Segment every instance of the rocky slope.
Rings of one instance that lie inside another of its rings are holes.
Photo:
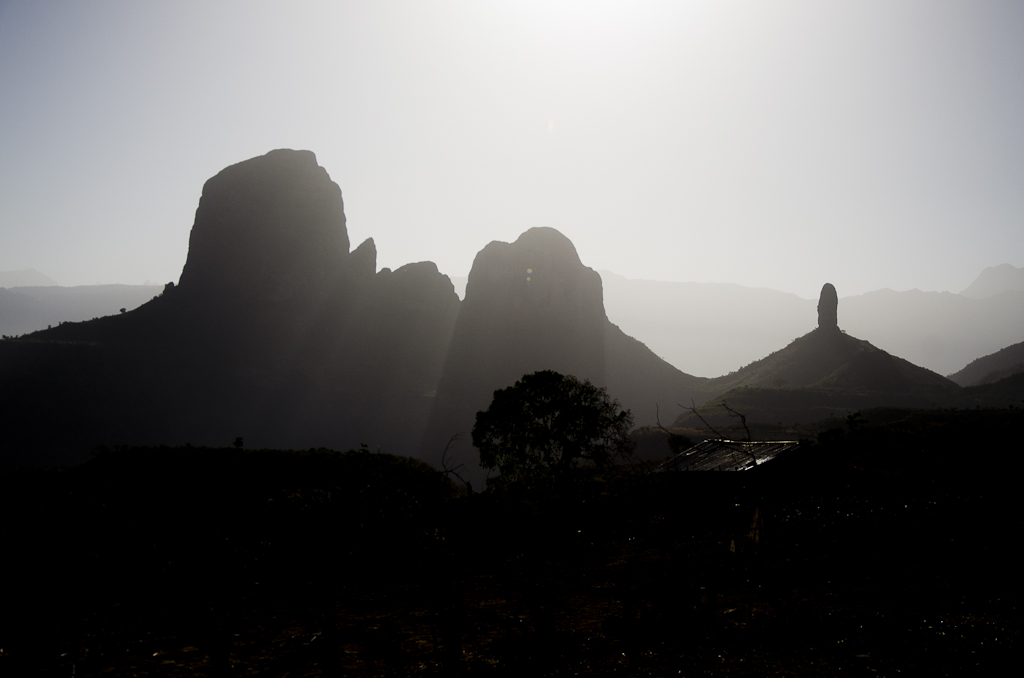
[[[811,421],[840,413],[876,406],[932,407],[950,404],[961,396],[958,385],[939,375],[879,349],[869,343],[846,334],[838,326],[838,298],[833,285],[825,284],[818,305],[818,327],[780,350],[733,373],[709,381],[707,387],[721,394],[702,408],[701,413],[711,420],[725,422],[730,416],[720,403],[724,402],[753,421],[790,423]],[[698,420],[694,414],[686,412],[675,423],[680,426],[692,425]]]

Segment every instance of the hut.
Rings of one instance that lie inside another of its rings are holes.
[[[744,471],[771,460],[778,455],[799,445],[799,441],[762,441],[758,442],[711,439],[702,442],[676,455],[652,471],[654,473],[661,473],[683,471]]]

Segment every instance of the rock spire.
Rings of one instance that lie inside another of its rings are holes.
[[[818,315],[818,324],[819,328],[837,328],[837,317],[838,297],[835,287],[830,283],[825,283],[821,290],[817,307]]]

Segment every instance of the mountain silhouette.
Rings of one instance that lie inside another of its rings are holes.
[[[178,285],[168,284],[161,295],[131,312],[80,323],[68,323],[0,344],[0,403],[8,424],[0,448],[1,458],[14,463],[69,463],[83,458],[95,443],[226,444],[240,436],[253,447],[353,447],[365,443],[393,451],[412,451],[421,438],[460,303],[449,280],[430,263],[411,264],[394,271],[376,271],[376,251],[371,239],[350,253],[341,192],[310,152],[281,149],[226,168],[205,184],[191,233],[188,257]]]
[[[747,416],[750,421],[791,423],[813,421],[835,413],[881,405],[927,407],[947,404],[960,396],[959,386],[942,376],[885,352],[869,343],[846,334],[838,326],[838,299],[834,286],[825,283],[818,304],[819,325],[815,330],[794,340],[786,347],[733,373],[708,381],[706,387],[720,394],[701,408],[702,415],[712,423],[728,421],[729,415],[722,402]],[[700,425],[697,416],[685,411],[676,419],[676,426]]]
[[[886,351],[941,374],[948,374],[961,369],[972,360],[993,352],[1020,339],[1024,334],[1024,292],[1010,291],[983,299],[974,299],[948,292],[930,292],[911,290],[899,292],[884,289],[842,299],[843,327],[851,334],[868,340]]]
[[[161,287],[152,285],[126,285],[114,284],[65,287],[55,286],[36,286],[7,289],[0,288],[0,334],[17,335],[36,331],[65,322],[77,322],[119,313],[120,309],[133,310],[161,292]]]
[[[602,270],[605,305],[609,319],[683,372],[715,378],[763,357],[814,327],[816,301],[779,291],[724,283],[668,282],[630,279]],[[842,329],[886,351],[942,375],[956,372],[974,360],[1024,338],[1024,291],[1007,291],[985,298],[973,298],[950,292],[882,289],[842,298]]]
[[[609,322],[604,313],[600,275],[582,264],[571,242],[554,229],[531,229],[514,243],[490,243],[476,258],[463,303],[450,282],[430,261],[376,271],[376,246],[371,238],[350,252],[342,194],[311,152],[282,149],[227,167],[204,184],[180,280],[137,309],[84,322],[69,322],[0,344],[0,406],[7,422],[0,455],[8,463],[56,464],[79,461],[96,443],[225,445],[241,436],[249,447],[346,449],[364,444],[392,453],[423,456],[433,462],[449,435],[470,430],[476,411],[487,408],[493,392],[538,369],[551,369],[593,380],[635,413],[638,423],[654,423],[658,404],[667,407],[681,398],[706,398],[701,379],[679,372]]]
[[[684,372],[707,377],[719,376],[765,355],[813,325],[815,302],[775,290],[722,283],[673,282],[629,279],[609,271],[601,270],[607,317],[625,332],[641,341],[657,354]]]
[[[48,276],[34,269],[25,269],[14,271],[0,271],[0,288],[27,287],[56,286],[56,282]]]
[[[449,437],[470,432],[476,412],[487,408],[496,389],[507,387],[527,373],[549,369],[593,381],[632,412],[639,427],[674,413],[676,403],[694,403],[714,410],[723,399],[758,420],[809,421],[839,410],[880,404],[926,406],[954,402],[962,389],[951,381],[841,332],[842,315],[834,288],[826,284],[818,306],[819,327],[783,349],[732,374],[710,379],[683,374],[607,319],[601,276],[583,264],[570,240],[552,228],[533,228],[512,243],[492,242],[477,255],[461,302],[450,280],[431,261],[376,271],[377,248],[371,238],[351,250],[341,191],[309,151],[279,150],[227,167],[204,184],[180,280],[134,310],[82,322],[65,322],[29,335],[0,341],[0,410],[5,414],[0,461],[18,464],[63,464],[81,461],[95,444],[184,444],[223,446],[241,437],[249,447],[349,449],[361,444],[438,463]],[[1016,380],[971,393],[974,405],[1015,397]],[[476,454],[463,442],[456,458],[477,474]]]
[[[996,266],[986,268],[970,286],[959,293],[967,297],[977,299],[988,298],[1009,291],[1024,292],[1024,268],[1017,268],[1007,262]]]
[[[1024,342],[1020,342],[973,361],[961,370],[948,376],[951,380],[963,386],[975,386],[994,383],[1015,374],[1024,372]]]
[[[553,228],[531,228],[513,243],[491,242],[475,258],[441,378],[429,434],[424,444],[424,457],[435,462],[450,435],[470,432],[476,412],[487,409],[495,390],[512,385],[525,374],[541,370],[551,370],[585,379],[603,388],[625,408],[631,409],[637,425],[654,424],[659,410],[671,411],[678,399],[706,398],[705,379],[682,373],[611,323],[604,312],[601,276],[581,262],[573,244],[562,234]]]

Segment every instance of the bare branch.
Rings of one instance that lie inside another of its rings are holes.
[[[696,408],[695,404],[691,398],[691,407],[679,406],[689,410],[700,419],[702,423],[720,439],[724,441],[726,437],[712,427],[699,413]],[[746,425],[746,416],[729,407],[723,400],[723,405],[731,416],[739,417],[743,426],[747,433],[746,442],[751,442],[751,438],[749,430]],[[739,446],[728,446],[729,448],[750,456],[756,465],[758,459],[754,453]]]
[[[657,427],[664,432],[669,435],[673,435],[670,431],[661,424],[660,419],[660,413],[658,404],[656,401],[656,421]]]
[[[723,399],[722,405],[732,417],[738,417],[740,420],[742,425],[746,432],[746,442],[751,442],[751,435],[746,423],[746,416],[739,412],[728,406],[726,402]]]
[[[725,437],[711,426],[698,412],[695,403],[691,397],[691,406],[689,407],[678,404],[678,406],[688,410],[700,419],[704,426],[721,439],[725,439]]]
[[[658,403],[655,403],[656,407],[656,427],[666,434],[668,438],[667,442],[670,450],[674,455],[682,452],[690,446],[692,446],[692,441],[686,436],[673,432],[662,425],[660,421],[660,412]]]
[[[448,454],[451,447],[457,442],[461,440],[462,434],[456,433],[450,438],[443,451],[441,461],[442,470],[441,472],[446,478],[453,476],[465,485],[467,490],[467,496],[472,495],[473,492],[471,484],[460,475],[457,471],[465,469],[465,465],[449,466]]]

